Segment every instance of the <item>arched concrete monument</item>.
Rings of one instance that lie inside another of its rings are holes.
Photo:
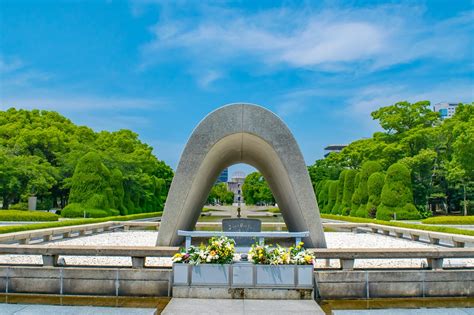
[[[304,240],[307,247],[326,247],[325,239],[315,195],[303,157],[294,137],[288,128],[278,116],[263,107],[247,104],[231,104],[217,109],[204,118],[195,129],[189,139],[183,152],[168,195],[158,235],[157,245],[162,246],[177,245],[183,241],[177,234],[177,230],[193,230],[211,188],[223,168],[238,163],[247,163],[259,170],[267,180],[277,202],[289,231],[310,231],[310,237]]]

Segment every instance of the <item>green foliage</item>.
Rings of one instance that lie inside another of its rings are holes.
[[[372,113],[372,117],[377,120],[379,120],[381,126],[390,133],[394,132],[401,133],[419,126],[428,127],[432,126],[439,118],[439,114],[430,110],[430,101],[423,101],[412,104],[405,101],[403,102],[399,102],[393,105],[380,108]]]
[[[351,207],[349,215],[352,216],[356,216],[356,212],[358,209],[361,203],[361,194],[359,188],[358,190],[360,179],[360,173],[357,173],[354,180],[354,191],[352,195],[351,202]]]
[[[358,212],[358,217],[364,217],[375,218],[377,210],[377,208],[380,203],[380,198],[384,184],[385,179],[385,175],[380,172],[376,172],[369,176],[367,183],[368,201],[364,212]]]
[[[242,187],[242,191],[245,202],[247,204],[253,205],[258,203],[273,204],[275,203],[275,201],[270,188],[267,182],[264,178],[261,173],[257,172],[253,172],[246,177]]]
[[[369,203],[369,195],[365,193],[365,178],[368,174],[362,174],[363,165],[368,161],[378,162],[382,168],[376,171],[383,171],[396,163],[403,163],[410,171],[410,187],[413,199],[411,202],[423,217],[430,216],[432,211],[469,214],[474,208],[474,104],[459,104],[451,119],[439,120],[439,114],[431,110],[429,102],[423,101],[415,103],[401,102],[378,109],[372,113],[372,117],[378,120],[385,132],[375,132],[371,138],[353,141],[339,153],[332,153],[323,160],[316,161],[314,165],[309,167],[310,173],[313,169],[312,181],[316,188],[321,182],[321,178],[336,179],[327,177],[336,170],[349,168],[361,171],[360,179],[354,195],[354,208],[359,205],[357,210],[351,214],[363,217],[372,215],[368,212],[375,210],[376,205]],[[331,213],[337,214],[347,210],[340,207],[343,202],[340,197]],[[398,208],[403,216],[413,216],[413,207]],[[395,211],[384,206],[387,218]]]
[[[141,142],[136,134],[128,130],[113,132],[104,131],[97,133],[87,127],[74,125],[71,121],[55,112],[38,110],[17,110],[12,108],[6,111],[0,111],[0,197],[4,209],[8,209],[10,205],[26,201],[29,196],[34,195],[38,197],[38,208],[64,208],[68,202],[77,202],[87,203],[89,208],[114,208],[120,210],[122,214],[162,210],[173,175],[172,169],[153,155],[151,147]],[[87,180],[82,184],[72,180],[78,162],[92,151],[96,164],[91,163],[78,167],[83,170],[76,175]],[[70,189],[75,190],[71,201],[69,199]],[[93,194],[86,191],[89,187],[93,189]],[[97,180],[99,187],[92,186]]]
[[[410,171],[403,163],[395,163],[389,167],[385,180],[381,195],[381,202],[377,210],[376,218],[380,220],[391,220],[395,218],[398,220],[419,219],[420,215],[413,203],[413,195],[411,187],[411,180]]]
[[[87,219],[77,219],[65,220],[56,222],[42,223],[22,225],[6,226],[0,226],[0,234],[9,233],[42,229],[59,227],[79,225],[104,222],[111,221],[124,221],[141,219],[154,217],[162,215],[162,211],[159,212],[145,213],[123,216],[115,216],[103,218]]]
[[[435,224],[456,225],[474,225],[474,216],[441,216],[437,217],[433,217],[422,220],[423,225],[424,224]]]
[[[67,218],[100,218],[120,215],[120,211],[113,209],[104,209],[86,208],[84,204],[76,203],[69,203],[61,212],[61,216]]]
[[[348,170],[342,170],[339,176],[337,192],[336,195],[336,201],[334,206],[331,210],[332,215],[333,214],[341,214],[343,196],[344,188],[345,178],[347,171]]]
[[[359,181],[356,189],[353,195],[352,202],[353,209],[352,210],[351,216],[365,217],[369,217],[369,214],[367,210],[367,205],[369,197],[368,188],[368,179],[373,173],[378,172],[382,170],[380,163],[373,161],[365,161],[362,165],[359,175]]]
[[[352,200],[352,196],[354,192],[354,186],[355,178],[357,174],[357,170],[349,169],[351,170],[347,170],[344,181],[343,197],[341,205],[341,214],[344,215],[349,215],[351,208]]]
[[[325,179],[318,183],[317,192],[318,192],[317,201],[318,206],[320,210],[320,212],[323,212],[328,202],[329,188],[329,186],[330,180]]]
[[[10,205],[9,209],[12,210],[28,210],[28,203],[24,202],[18,202],[20,203]]]
[[[0,210],[0,221],[58,221],[59,216],[55,214],[47,212],[33,211],[9,210]]]
[[[338,220],[357,223],[371,223],[383,225],[414,229],[418,230],[422,230],[446,233],[465,235],[474,236],[474,231],[448,227],[439,226],[434,226],[418,224],[413,224],[401,222],[392,222],[380,220],[354,217],[342,216],[326,214],[322,214],[321,217],[325,219]]]
[[[328,181],[328,201],[324,208],[323,209],[323,213],[330,213],[336,202],[338,186],[338,181],[336,180],[330,180],[332,181]]]
[[[232,204],[234,199],[234,193],[231,191],[229,191],[226,183],[219,183],[217,184],[216,184],[212,187],[208,197],[208,204],[218,203],[227,204]]]

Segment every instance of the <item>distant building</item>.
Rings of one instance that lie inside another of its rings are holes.
[[[346,144],[332,144],[334,145],[329,145],[323,149],[326,151],[327,151],[324,155],[324,157],[327,157],[330,153],[335,152],[339,152],[347,146]]]
[[[228,168],[225,168],[221,173],[216,181],[216,185],[218,183],[227,183],[228,181]]]
[[[228,189],[234,193],[234,205],[236,205],[240,202],[241,205],[244,205],[243,193],[242,192],[242,187],[246,177],[245,173],[241,171],[237,171],[233,173],[230,181],[228,181]]]
[[[441,119],[451,118],[455,113],[458,103],[453,103],[444,102],[436,104],[435,104],[432,111],[439,112],[441,116]]]

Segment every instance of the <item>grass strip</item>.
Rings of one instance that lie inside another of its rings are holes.
[[[432,217],[422,220],[423,225],[424,224],[436,224],[457,225],[474,225],[474,216],[442,216],[438,217]]]
[[[4,226],[0,227],[0,234],[8,233],[41,229],[60,227],[89,224],[105,222],[110,221],[126,221],[146,218],[155,217],[161,215],[162,211],[159,212],[135,214],[123,216],[113,216],[102,218],[80,219],[73,219],[55,222],[46,223],[30,224],[21,225],[15,226]]]
[[[439,226],[434,226],[419,224],[414,224],[398,222],[385,221],[373,219],[354,217],[336,215],[326,214],[321,214],[321,217],[325,219],[339,220],[344,221],[356,223],[371,223],[383,225],[414,229],[421,230],[437,232],[446,233],[474,236],[474,230],[468,230],[449,227]]]

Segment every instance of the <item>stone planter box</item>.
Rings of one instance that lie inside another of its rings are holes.
[[[241,288],[273,288],[304,289],[313,288],[313,265],[258,265],[250,263],[220,264],[202,264],[198,265],[180,264],[173,264],[173,284],[176,286],[197,286],[218,287]]]

